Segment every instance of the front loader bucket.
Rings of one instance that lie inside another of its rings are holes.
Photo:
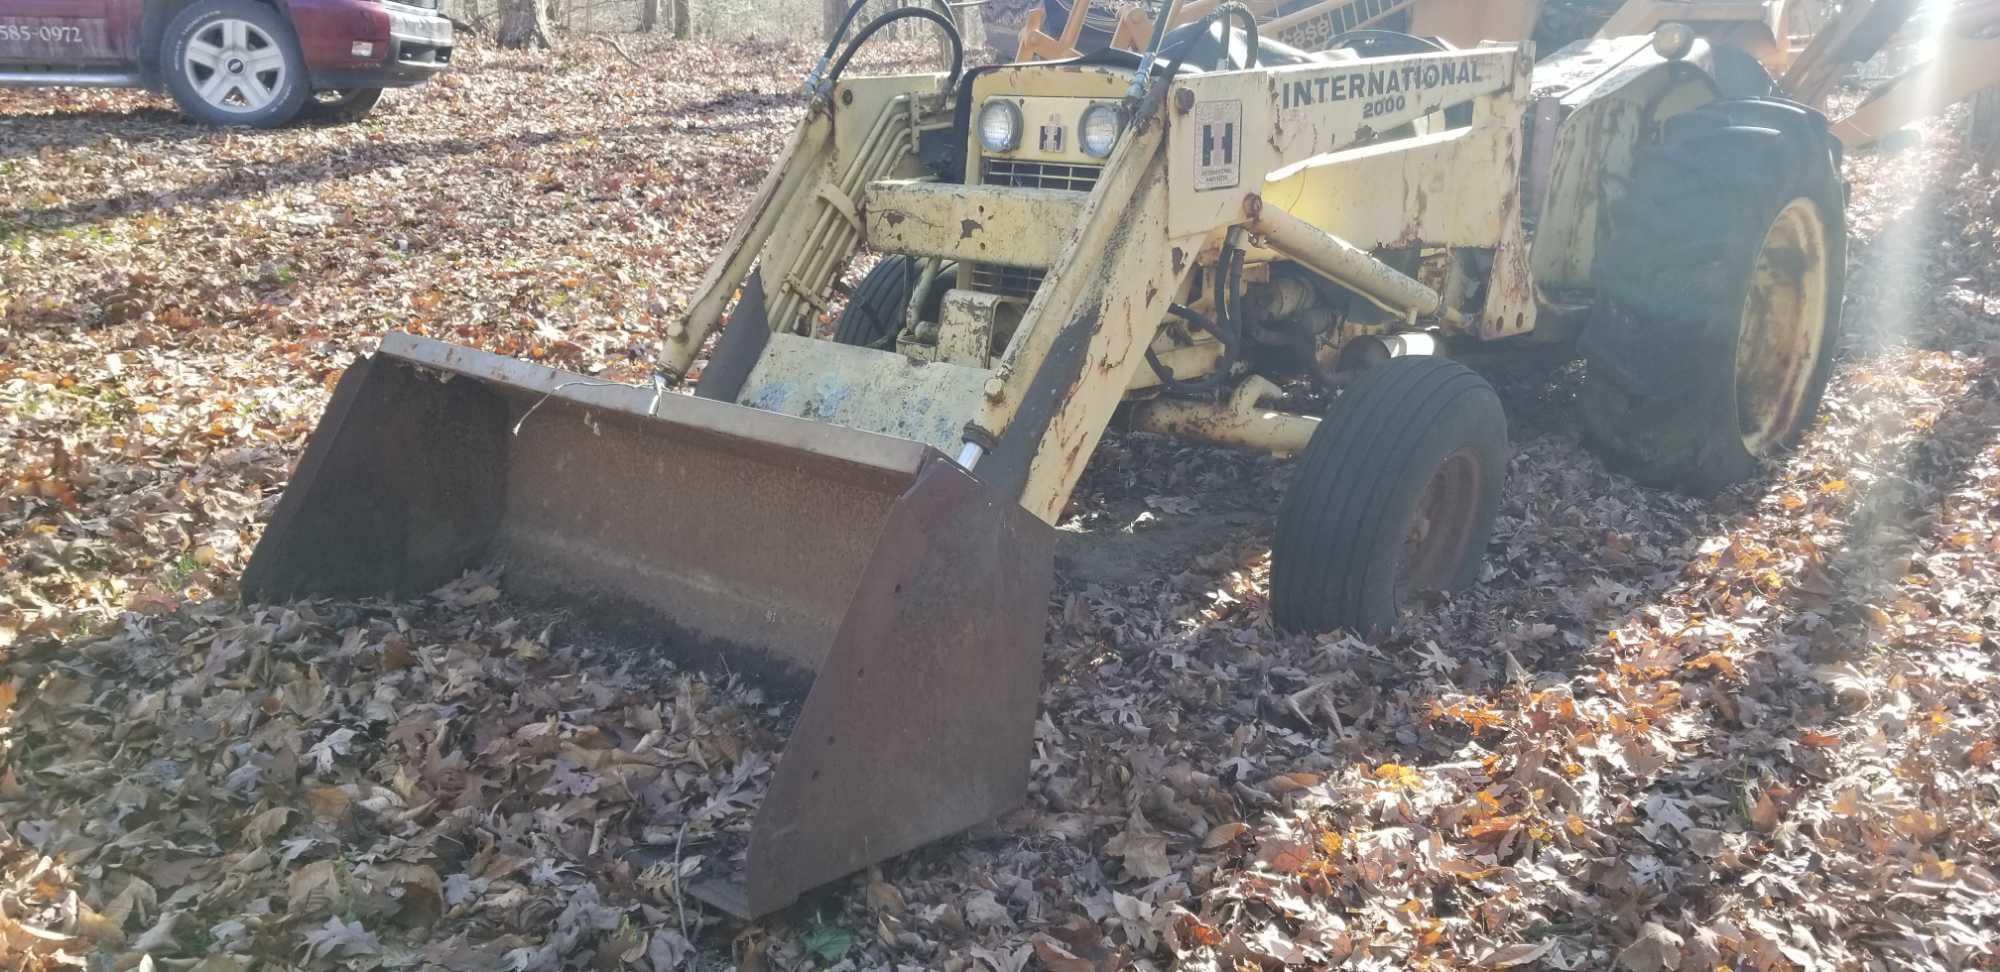
[[[742,871],[692,888],[704,900],[746,919],[784,907],[805,890],[992,817],[1021,801],[1027,780],[1053,553],[1053,530],[933,449],[918,443],[635,386],[604,382],[486,353],[396,334],[344,375],[242,579],[245,597],[405,595],[432,590],[480,563],[501,562],[504,588],[527,599],[569,604],[577,615],[682,655],[707,656],[806,690],[798,718],[753,823]]]

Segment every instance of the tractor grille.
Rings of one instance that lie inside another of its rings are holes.
[[[1020,188],[1036,188],[1086,192],[1094,188],[1103,166],[1026,161],[984,157],[982,161],[981,182],[986,185]]]
[[[972,287],[979,291],[1005,297],[1031,299],[1039,288],[1044,278],[1045,271],[1036,269],[1032,270],[986,264],[973,264],[970,273]]]

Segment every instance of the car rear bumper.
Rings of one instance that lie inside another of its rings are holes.
[[[293,11],[314,88],[323,89],[408,86],[420,83],[449,66],[453,50],[453,29],[450,20],[425,7],[382,0],[294,0]]]

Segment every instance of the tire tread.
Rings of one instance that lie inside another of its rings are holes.
[[[1446,358],[1397,358],[1365,373],[1348,387],[1310,441],[1282,508],[1273,541],[1271,595],[1274,621],[1287,630],[1326,630],[1345,627],[1376,635],[1394,625],[1397,610],[1393,574],[1400,551],[1398,502],[1414,502],[1410,480],[1431,475],[1435,468],[1416,469],[1425,454],[1443,448],[1440,458],[1468,445],[1479,446],[1485,479],[1470,562],[1476,564],[1498,502],[1499,482],[1504,473],[1505,420],[1492,387],[1473,371]]]

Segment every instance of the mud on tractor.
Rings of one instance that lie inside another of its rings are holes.
[[[996,815],[1021,800],[1029,768],[1057,522],[1099,439],[1121,411],[1135,428],[1300,457],[1273,535],[1271,612],[1282,629],[1385,631],[1410,593],[1475,581],[1507,472],[1507,421],[1493,388],[1454,354],[1574,347],[1587,361],[1581,424],[1607,461],[1646,483],[1707,494],[1744,478],[1807,428],[1826,379],[1841,300],[1844,237],[1839,149],[1819,114],[1788,101],[1722,97],[1708,44],[1687,31],[1581,41],[1537,64],[1521,44],[1459,48],[1415,35],[1311,54],[1260,38],[1246,9],[1227,2],[1179,29],[1156,28],[1141,51],[963,69],[947,7],[878,17],[811,76],[806,114],[661,350],[652,385],[616,384],[399,333],[344,374],[243,580],[248,595],[422,593],[479,564],[499,562],[512,595],[553,600],[661,651],[722,656],[736,670],[762,672],[802,701],[736,872],[692,890],[734,915],[763,915],[821,884]],[[847,70],[856,48],[898,18],[926,19],[951,41],[944,72],[862,78]],[[842,274],[864,250],[882,254],[823,337]],[[1321,415],[1284,410],[1297,388],[1332,401]]]

